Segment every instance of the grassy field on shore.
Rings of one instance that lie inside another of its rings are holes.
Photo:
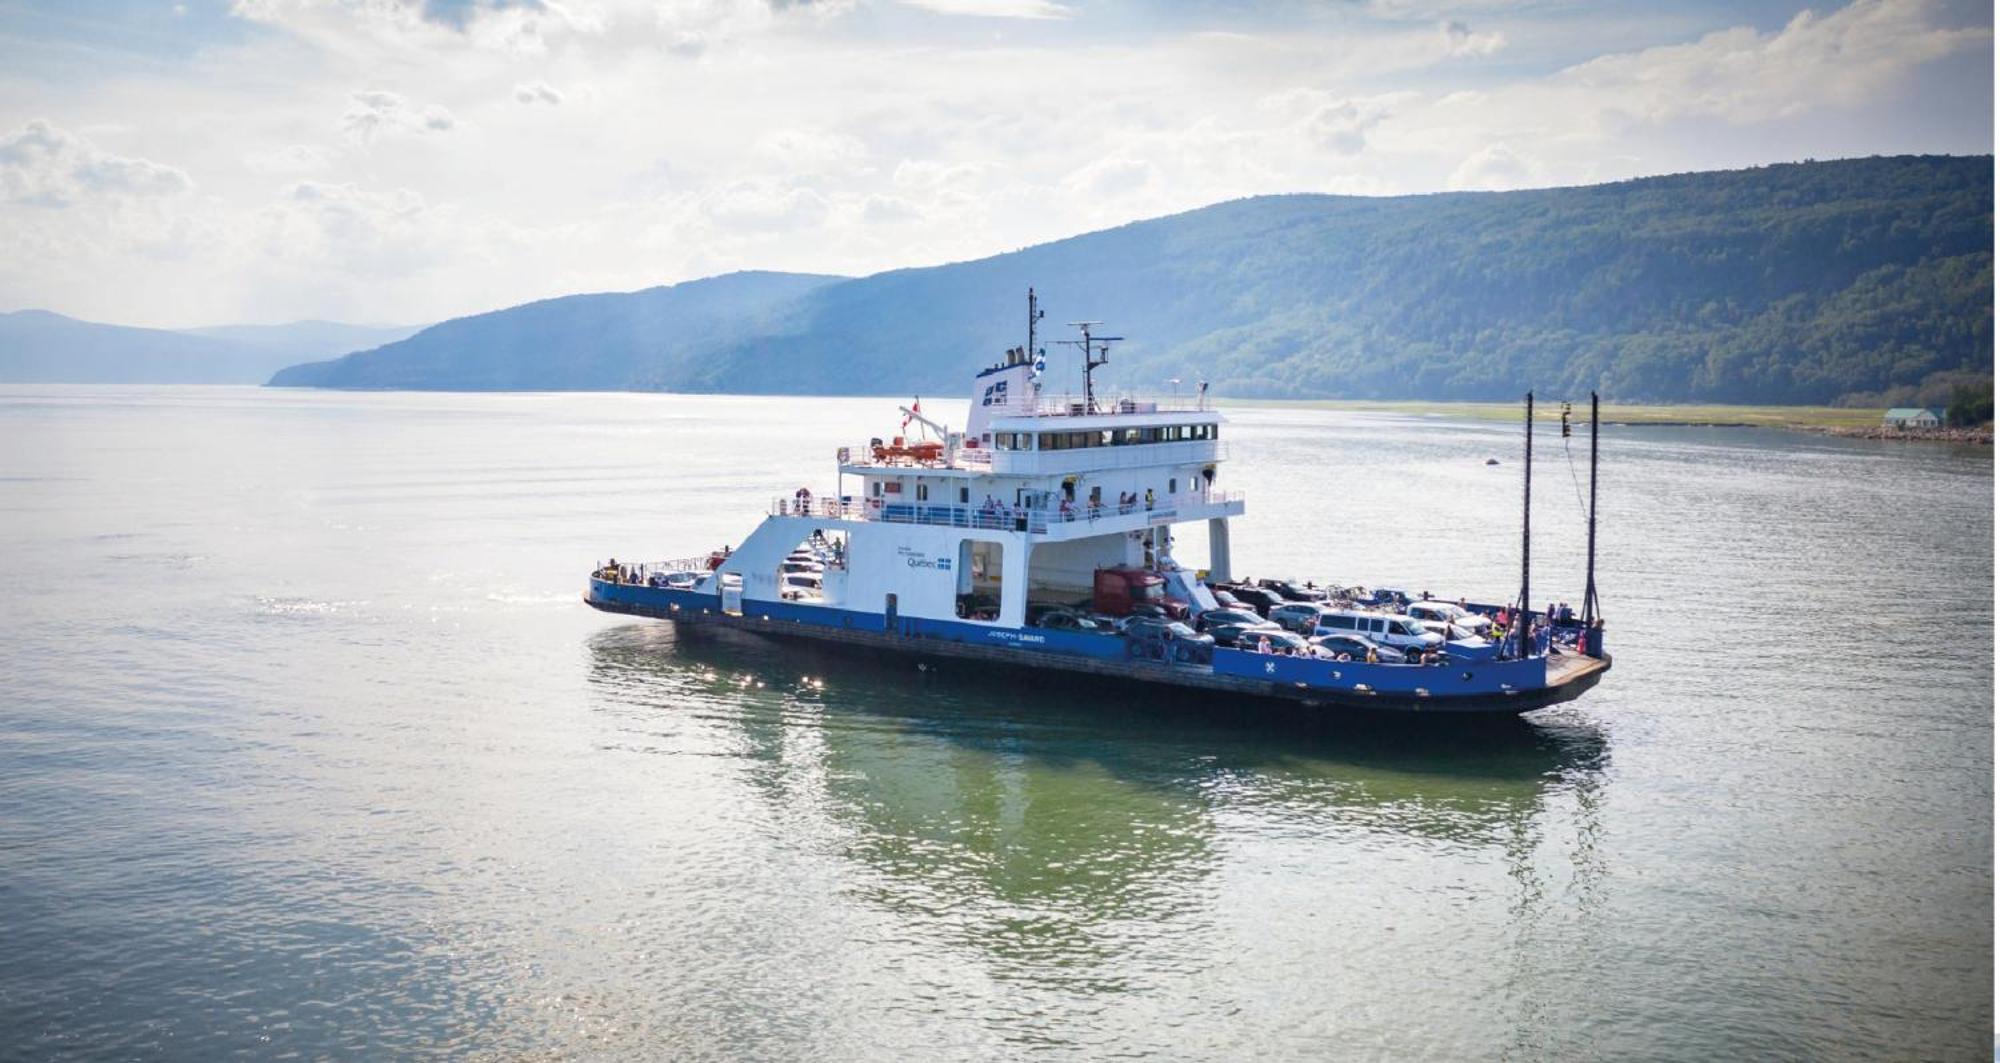
[[[1779,427],[1802,426],[1821,428],[1878,426],[1882,417],[1881,409],[1808,406],[1698,405],[1651,405],[1603,404],[1600,413],[1606,423],[1674,425]],[[1519,403],[1333,400],[1276,400],[1220,399],[1217,404],[1313,408],[1498,421],[1517,420],[1523,415]],[[1560,401],[1537,401],[1537,420],[1559,421],[1561,409]],[[1588,400],[1575,404],[1574,420],[1578,423],[1588,422]]]

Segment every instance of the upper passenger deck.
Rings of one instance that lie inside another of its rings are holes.
[[[1161,466],[1207,465],[1227,459],[1229,451],[1221,441],[1223,418],[1217,410],[1196,401],[1124,398],[1096,403],[1094,410],[1080,401],[1058,398],[993,410],[977,438],[964,433],[948,433],[943,441],[894,438],[841,448],[838,461],[843,472],[862,474],[890,469],[919,469],[947,474],[1033,476]]]
[[[1080,392],[1055,393],[1045,350],[1036,345],[1035,323],[1041,318],[1033,290],[1029,291],[1028,346],[1009,349],[1001,361],[975,374],[965,430],[956,432],[920,413],[920,402],[902,409],[901,435],[838,450],[841,472],[880,476],[883,471],[910,469],[943,476],[1062,476],[1120,469],[1208,467],[1228,456],[1220,440],[1223,417],[1207,403],[1205,382],[1183,393],[1178,390],[1170,397],[1128,395],[1108,398],[1093,380],[1092,371],[1108,364],[1110,345],[1121,337],[1093,335],[1094,322],[1074,322],[1083,339],[1058,341],[1083,353]],[[914,424],[925,437],[910,434]]]

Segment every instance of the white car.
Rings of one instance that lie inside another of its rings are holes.
[[[1433,600],[1410,603],[1405,612],[1421,621],[1432,621],[1451,624],[1481,637],[1486,637],[1493,626],[1492,618],[1463,609],[1452,603]]]
[[[1484,636],[1454,624],[1448,624],[1439,621],[1419,619],[1419,623],[1425,630],[1437,633],[1453,644],[1467,645],[1473,648],[1484,648],[1489,644]]]

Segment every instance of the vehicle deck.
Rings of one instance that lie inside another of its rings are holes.
[[[1599,659],[1571,653],[1549,656],[1546,686],[1493,696],[1435,697],[1357,690],[1332,690],[1216,673],[1210,666],[1141,659],[1096,659],[1038,650],[1017,644],[985,645],[909,636],[881,630],[814,626],[774,621],[767,616],[665,609],[638,602],[603,599],[586,594],[585,602],[601,611],[661,619],[691,626],[730,629],[773,637],[837,643],[923,659],[967,659],[1043,671],[1061,671],[1176,688],[1280,700],[1294,704],[1430,714],[1493,713],[1518,714],[1576,698],[1595,685],[1611,663],[1609,655]]]

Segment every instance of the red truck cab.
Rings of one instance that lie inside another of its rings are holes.
[[[1112,616],[1130,616],[1136,604],[1145,603],[1159,606],[1173,619],[1185,619],[1188,614],[1188,602],[1167,596],[1165,580],[1155,572],[1134,568],[1105,568],[1095,570],[1092,607],[1095,612]]]

